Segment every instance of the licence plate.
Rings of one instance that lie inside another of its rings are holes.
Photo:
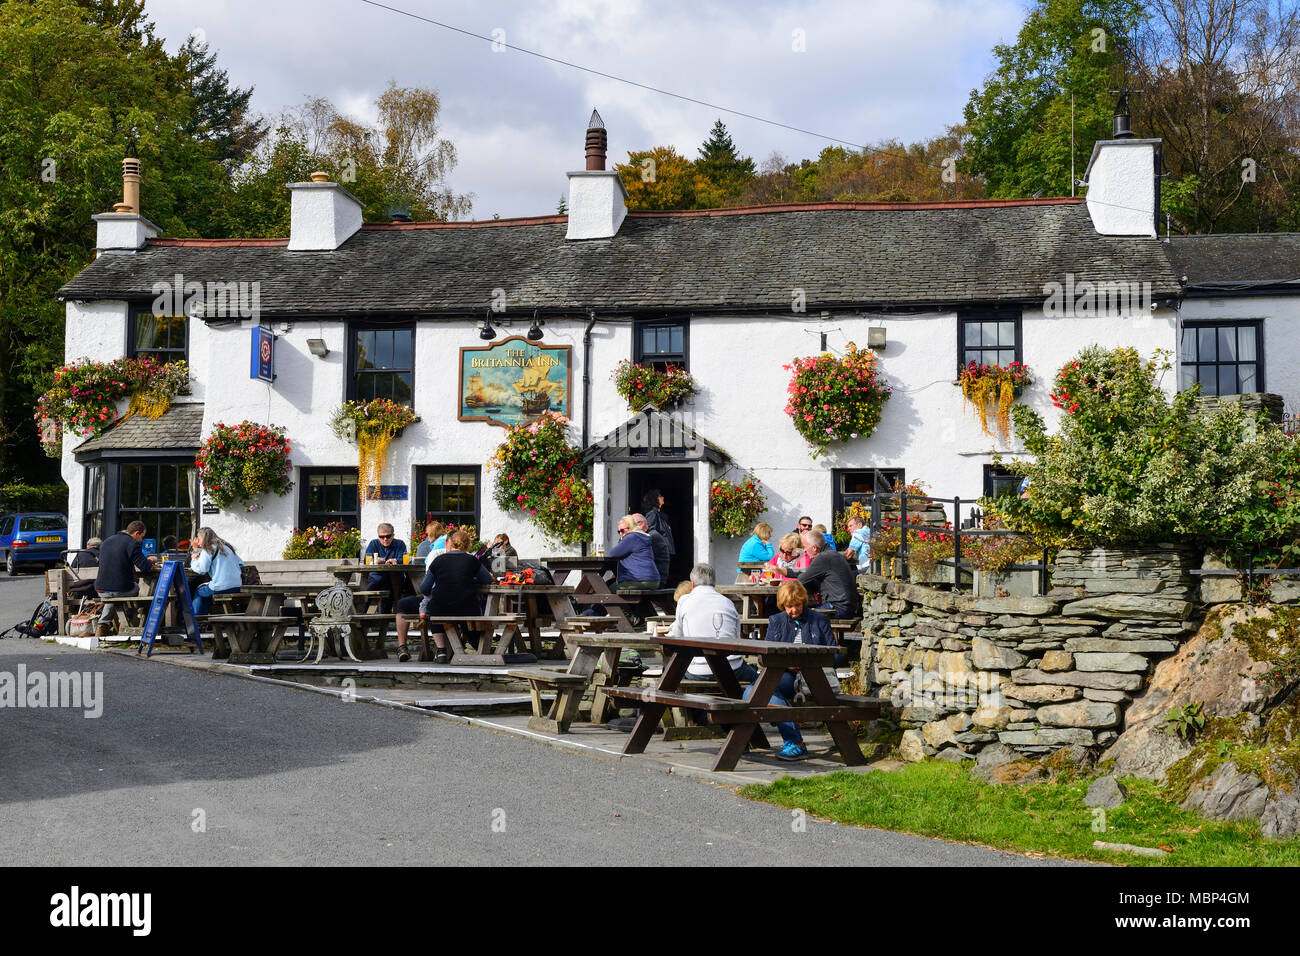
[[[54,535],[46,535],[42,536],[36,536],[34,540],[38,543],[56,543],[62,540],[60,536]]]

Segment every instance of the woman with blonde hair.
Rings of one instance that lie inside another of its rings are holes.
[[[741,547],[738,559],[740,563],[754,562],[759,563],[765,563],[771,561],[774,556],[774,549],[770,542],[773,531],[771,525],[765,522],[760,522],[754,527],[753,534]],[[743,574],[741,569],[737,567],[737,572]]]
[[[774,567],[782,572],[783,576],[794,577],[811,563],[811,558],[801,548],[802,543],[799,534],[790,531],[780,539],[776,553],[770,563]]]
[[[198,587],[192,599],[193,615],[206,615],[210,612],[213,595],[238,591],[242,585],[242,561],[231,544],[221,539],[211,527],[201,527],[193,537],[190,569],[195,572],[209,574],[210,581]]]

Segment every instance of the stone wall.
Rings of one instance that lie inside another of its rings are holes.
[[[1139,550],[1105,549],[1058,552],[1052,590],[1046,596],[1026,598],[975,598],[863,574],[859,579],[864,595],[862,679],[869,693],[891,698],[903,735],[899,750],[906,759],[966,759],[995,741],[1031,755],[1070,746],[1103,747],[1115,741],[1127,707],[1141,690],[1156,661],[1172,653],[1199,627],[1195,582],[1189,571],[1200,564],[1200,553],[1172,545]]]

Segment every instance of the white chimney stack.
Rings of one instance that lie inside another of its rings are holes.
[[[363,204],[347,190],[338,184],[329,181],[328,172],[313,172],[311,182],[288,184],[291,194],[291,223],[288,249],[302,251],[330,251],[338,248],[361,227],[363,220]]]
[[[626,205],[627,193],[616,171],[605,169],[607,144],[606,130],[598,112],[593,110],[586,136],[586,169],[569,173],[568,226],[566,240],[611,238],[616,234],[627,213]]]
[[[91,216],[97,225],[96,252],[122,253],[136,251],[144,246],[148,240],[159,235],[161,231],[157,226],[140,215],[140,178],[141,165],[138,158],[128,157],[122,161],[123,177],[123,200],[115,204],[113,212]]]
[[[1085,175],[1087,185],[1086,204],[1096,230],[1100,235],[1156,237],[1157,233],[1159,209],[1158,203],[1160,139],[1121,138],[1096,142]]]

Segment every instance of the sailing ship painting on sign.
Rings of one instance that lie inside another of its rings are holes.
[[[464,421],[484,421],[503,426],[512,426],[537,417],[548,411],[568,416],[571,378],[571,346],[536,344],[520,336],[513,336],[484,347],[461,347],[460,355],[459,402],[458,419]]]

